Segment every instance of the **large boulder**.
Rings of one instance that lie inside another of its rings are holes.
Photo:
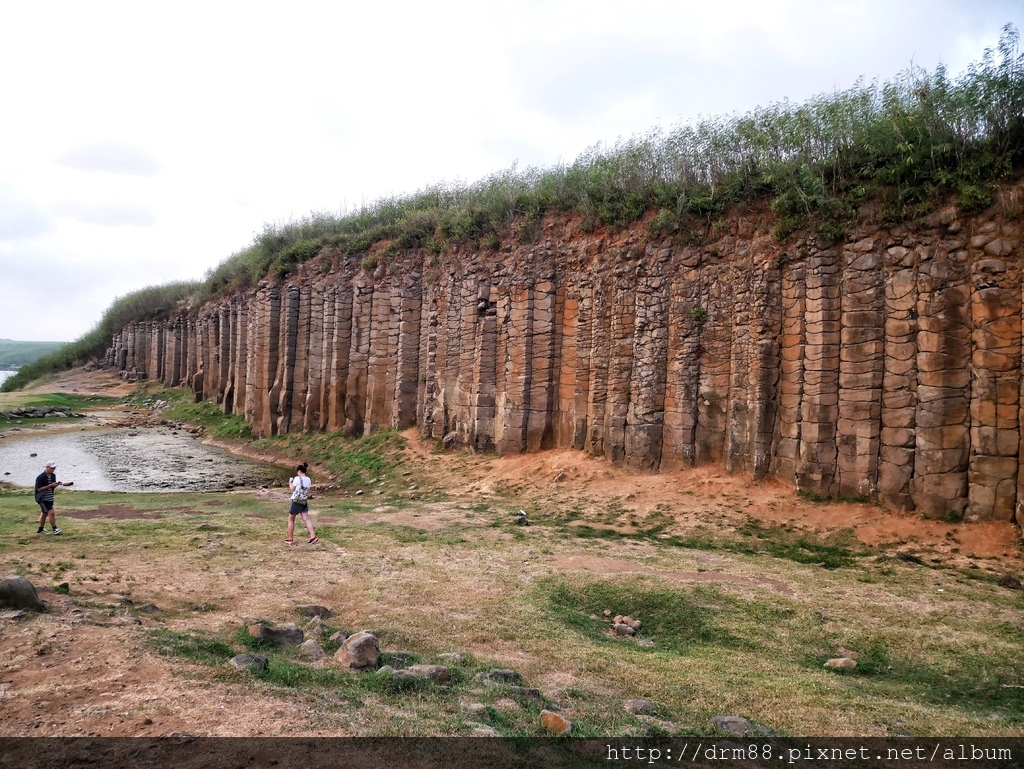
[[[45,610],[45,606],[38,596],[34,587],[30,581],[20,576],[9,576],[0,580],[0,608],[27,609],[40,612]]]
[[[377,667],[379,655],[379,641],[376,635],[366,629],[356,633],[346,639],[333,657],[342,667],[357,670],[369,670]]]

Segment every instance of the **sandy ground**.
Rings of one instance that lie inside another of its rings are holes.
[[[225,682],[189,679],[176,663],[139,648],[140,626],[218,629],[241,616],[258,616],[269,600],[289,602],[290,569],[302,570],[304,553],[292,549],[283,554],[266,546],[277,567],[273,574],[231,571],[201,577],[188,571],[182,558],[126,551],[116,564],[117,576],[76,588],[72,599],[50,591],[43,594],[51,610],[27,620],[0,615],[0,734],[10,736],[92,735],[100,736],[211,735],[307,735],[331,733],[329,728],[296,712],[294,702]],[[851,528],[866,545],[903,548],[954,565],[977,564],[992,571],[1021,574],[1023,565],[1019,530],[1007,523],[951,524],[888,511],[871,504],[818,504],[801,499],[790,486],[771,480],[756,483],[713,466],[666,474],[642,474],[612,467],[607,461],[569,450],[512,457],[481,457],[462,452],[440,454],[435,443],[408,433],[407,464],[415,476],[447,490],[451,501],[363,515],[363,519],[410,525],[426,531],[469,518],[470,502],[517,498],[535,523],[572,507],[597,526],[612,505],[616,519],[607,525],[622,528],[668,515],[678,530],[708,526],[729,529],[752,518],[824,533]],[[683,580],[719,580],[790,596],[794,589],[783,581],[749,574],[732,575],[721,571],[660,571],[637,565],[636,560],[559,552],[549,558],[548,568],[599,573],[648,572]],[[150,599],[166,610],[203,598],[229,610],[158,621],[122,608],[122,594],[131,594],[136,604]],[[84,393],[123,395],[135,389],[104,371],[65,376],[47,388]],[[99,511],[109,518],[150,518],[154,513],[125,505]],[[99,512],[68,512],[69,517],[94,517]],[[222,540],[210,540],[202,547],[223,548]],[[341,547],[320,544],[331,552],[344,557]]]

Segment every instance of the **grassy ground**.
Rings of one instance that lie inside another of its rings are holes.
[[[272,696],[292,701],[306,727],[337,734],[469,734],[479,721],[506,735],[534,734],[541,707],[557,707],[575,722],[575,735],[707,734],[714,715],[740,715],[777,734],[1024,735],[1024,604],[1021,593],[1000,588],[988,573],[906,564],[838,536],[814,537],[756,521],[727,531],[707,524],[701,536],[680,537],[656,521],[627,537],[600,529],[616,516],[615,504],[515,527],[509,513],[527,493],[483,499],[447,498],[435,491],[413,500],[408,487],[430,488],[429,466],[401,464],[401,437],[391,435],[348,447],[358,455],[376,456],[377,494],[356,495],[352,486],[314,500],[321,545],[285,548],[281,496],[254,493],[157,495],[63,492],[59,500],[64,537],[36,537],[32,502],[25,491],[0,490],[0,566],[42,585],[68,584],[69,598],[101,618],[115,613],[102,598],[112,592],[132,594],[135,607],[153,602],[130,643],[167,661],[183,685],[239,687],[253,698]],[[244,625],[254,620],[299,621],[292,604],[309,599],[333,608],[330,630],[376,629],[386,654],[406,652],[410,662],[439,662],[442,652],[464,652],[450,683],[401,687],[385,676],[356,674],[302,660],[295,650],[262,649],[271,659],[269,671],[255,676],[227,667],[227,659],[253,647]],[[529,692],[481,683],[477,675],[495,667],[516,669]],[[640,639],[612,637],[605,610],[641,619]],[[657,717],[631,715],[622,704],[635,697],[658,703]],[[847,654],[860,658],[854,671],[835,672],[822,667],[826,659]],[[76,512],[115,506],[128,518],[75,518]],[[471,717],[463,711],[466,702],[483,705]],[[280,444],[298,451],[299,437]],[[735,581],[708,581],[724,574]]]

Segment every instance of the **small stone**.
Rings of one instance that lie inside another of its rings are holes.
[[[637,714],[654,715],[659,712],[659,707],[654,703],[644,699],[631,699],[624,702],[624,710],[630,713]]]
[[[445,666],[439,665],[418,664],[410,666],[409,671],[425,679],[440,682],[445,682],[451,680],[451,670]]]
[[[824,667],[832,669],[851,669],[857,667],[857,661],[849,657],[832,658],[824,663]]]
[[[739,735],[751,734],[756,733],[753,726],[746,718],[731,716],[715,716],[711,721],[712,726],[720,731],[724,731]]]
[[[469,660],[469,655],[463,652],[449,652],[438,655],[438,658],[443,661],[451,664],[458,665],[465,663]]]
[[[615,634],[619,636],[632,636],[636,634],[636,630],[628,625],[621,623],[613,625],[612,629]]]
[[[480,673],[477,677],[482,680],[505,684],[516,684],[521,683],[522,679],[520,674],[515,671],[507,669],[493,669],[484,673]]]
[[[1013,590],[1022,590],[1022,582],[1011,574],[1007,573],[1001,576],[1000,583],[999,581],[1000,586]]]
[[[508,693],[512,696],[522,700],[526,700],[542,702],[544,698],[542,692],[538,689],[519,686],[509,686]]]
[[[310,617],[331,618],[333,615],[329,608],[319,605],[311,604],[309,605],[297,605],[296,610],[301,616]]]
[[[336,644],[342,643],[347,639],[348,635],[343,631],[339,630],[332,634],[328,639],[329,642]]]
[[[328,656],[315,640],[309,639],[302,643],[302,644],[299,648],[299,653],[313,660],[321,660],[326,658]]]
[[[479,737],[502,737],[501,733],[492,727],[490,726],[473,722],[468,722],[465,724],[471,728],[470,736]]]
[[[566,735],[572,732],[572,722],[557,713],[545,709],[541,711],[540,716],[541,726],[548,732],[557,735]]]
[[[230,660],[230,664],[237,668],[262,671],[267,669],[269,663],[267,658],[260,655],[242,654],[236,656]]]
[[[482,719],[489,717],[489,711],[487,706],[482,703],[470,703],[462,702],[460,705],[460,710],[463,714],[472,718]]]

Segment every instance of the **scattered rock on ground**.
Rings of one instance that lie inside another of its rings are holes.
[[[411,666],[408,670],[416,675],[428,680],[443,682],[451,680],[451,672],[449,668],[441,665],[418,664]]]
[[[365,670],[376,668],[379,656],[379,641],[376,635],[366,629],[356,633],[346,639],[335,654],[334,659],[343,667],[356,670]]]
[[[241,669],[262,671],[267,669],[269,663],[267,658],[260,655],[244,654],[240,654],[230,660],[230,664]]]
[[[659,707],[653,702],[643,699],[631,699],[624,702],[624,709],[628,712],[637,714],[656,715],[659,711]]]
[[[999,581],[1000,586],[1013,590],[1022,590],[1022,585],[1021,581],[1008,573],[1001,576],[1000,583]]]
[[[249,626],[248,631],[250,636],[262,643],[269,643],[284,646],[298,646],[304,642],[304,632],[292,623],[276,626],[261,622]]]
[[[830,659],[824,663],[824,667],[832,669],[851,669],[857,667],[857,661],[849,657],[842,657]]]
[[[465,724],[471,728],[470,736],[479,737],[501,737],[502,735],[497,730],[490,726],[473,722],[468,722]]]
[[[39,598],[35,588],[29,580],[20,576],[9,576],[0,580],[0,608],[25,609],[41,612],[45,610],[45,606]]]
[[[897,558],[906,562],[924,566],[924,562],[921,558],[906,551],[900,551],[896,553],[896,558]]]
[[[730,716],[717,716],[710,720],[713,727],[721,731],[724,731],[739,735],[752,734],[757,733],[750,721],[742,717]]]
[[[469,655],[463,652],[449,652],[438,655],[438,659],[448,663],[458,665],[464,663],[469,659]]]
[[[313,660],[323,660],[328,656],[316,641],[312,639],[308,639],[299,646],[299,653]]]
[[[522,679],[521,675],[515,671],[507,669],[491,669],[489,671],[477,674],[477,678],[486,682],[488,681],[503,684],[516,684],[521,683]]]
[[[329,608],[319,605],[311,604],[309,605],[297,605],[296,609],[301,616],[310,617],[331,618],[333,615]]]
[[[636,630],[628,625],[620,623],[612,625],[612,630],[615,635],[627,637],[636,635]]]
[[[484,719],[489,717],[489,713],[487,705],[480,703],[470,703],[462,702],[460,705],[460,710],[463,714],[472,718],[479,718]]]
[[[547,732],[557,735],[565,735],[571,733],[572,727],[572,722],[557,713],[547,710],[541,710],[540,717],[541,724]]]

